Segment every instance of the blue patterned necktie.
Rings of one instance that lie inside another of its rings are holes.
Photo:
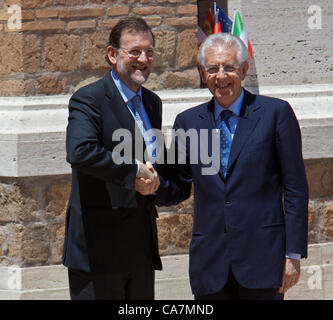
[[[151,163],[155,164],[156,158],[156,151],[157,147],[156,142],[156,138],[151,132],[151,128],[147,128],[143,120],[144,118],[142,112],[142,108],[141,97],[140,95],[136,95],[131,99],[133,107],[134,107],[134,113],[136,121],[141,131],[144,138],[147,150]]]
[[[143,119],[141,107],[141,99],[140,95],[136,95],[131,99],[133,107],[134,107],[134,112],[135,118],[141,131],[144,133],[144,128],[145,130]]]
[[[223,111],[222,111],[219,118],[217,122],[217,129],[220,129],[220,157],[222,170],[224,177],[226,177],[229,157],[232,141],[232,136],[229,121],[230,117],[234,114],[229,110],[225,110]]]

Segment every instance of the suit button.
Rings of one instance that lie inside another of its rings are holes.
[[[229,204],[227,205],[231,204],[231,201],[230,200],[225,200],[225,204]]]

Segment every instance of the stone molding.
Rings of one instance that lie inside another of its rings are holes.
[[[65,154],[65,134],[68,113],[67,106],[70,96],[65,94],[55,96],[17,97],[0,97],[0,147],[2,151],[0,155],[0,176],[17,177],[66,174],[71,174],[70,166],[66,163]],[[329,138],[333,128],[333,84],[317,84],[311,85],[276,86],[260,88],[260,93],[284,99],[290,102],[300,122],[303,136],[303,151],[305,159],[333,158],[333,146]],[[163,101],[163,127],[165,131],[172,126],[176,114],[182,111],[211,99],[211,93],[206,89],[175,89],[171,90],[156,91]],[[257,92],[259,88],[248,88],[253,92]]]
[[[48,266],[23,268],[15,267],[0,267],[0,300],[68,300],[69,296],[67,272],[66,266],[58,265]],[[333,298],[332,273],[333,275],[333,243],[322,243],[309,245],[309,257],[301,262],[301,277],[299,283],[286,294],[285,300],[312,300],[323,299],[328,300]],[[157,300],[194,300],[190,288],[188,276],[188,254],[162,256],[162,261],[164,267],[162,271],[157,271],[156,276],[155,291]]]

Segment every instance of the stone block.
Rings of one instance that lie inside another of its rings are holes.
[[[187,68],[196,67],[197,65],[198,42],[197,41],[197,30],[191,29],[187,29],[189,30],[185,30],[179,34],[178,39],[177,53],[178,61],[178,68]]]
[[[156,30],[154,31],[155,41],[155,47],[158,52],[154,60],[154,66],[155,68],[164,67],[170,67],[174,65],[174,61],[176,42],[176,34],[174,31],[166,30]]]
[[[163,81],[162,77],[158,74],[154,73],[151,73],[149,76],[148,80],[145,82],[144,87],[145,87],[151,90],[156,91],[154,90],[159,90],[163,89]]]
[[[58,179],[54,179],[54,181],[50,181],[50,184],[46,187],[45,192],[45,215],[48,219],[52,219],[60,217],[64,218],[71,187],[71,180],[69,176],[68,178]]]
[[[13,72],[18,72],[22,70],[22,56],[23,40],[22,35],[14,34],[0,34],[0,74],[9,74]]]
[[[192,215],[186,214],[162,214],[157,221],[158,232],[159,242],[159,247],[161,255],[175,254],[184,253],[188,251],[190,241],[192,232],[193,219]]]
[[[87,3],[87,0],[58,0],[56,1],[57,5],[72,6],[81,5]],[[103,1],[105,0],[101,0]]]
[[[174,9],[172,7],[156,6],[146,6],[144,7],[136,7],[132,9],[132,11],[134,14],[141,15],[171,15],[175,13]]]
[[[17,5],[21,6],[22,9],[28,9],[43,8],[49,6],[53,4],[53,0],[6,0],[7,5],[9,6],[13,5]]]
[[[323,232],[324,232],[326,236],[332,240],[333,240],[333,200],[330,204],[326,204],[326,205],[323,210],[322,215],[323,213],[324,225]]]
[[[168,71],[164,73],[164,88],[184,88],[188,87],[197,88],[200,86],[200,78],[199,73],[197,69],[189,69],[191,70],[186,70],[182,72],[172,72]]]
[[[37,187],[33,185],[29,185],[22,183],[17,183],[5,182],[0,183],[0,223],[6,223],[29,222],[35,220],[38,213],[38,191]]]
[[[53,9],[46,9],[42,10],[36,10],[36,18],[38,19],[57,18],[59,14],[59,10]]]
[[[105,9],[103,8],[81,8],[79,9],[68,9],[60,10],[60,18],[64,19],[73,18],[80,18],[87,17],[89,18],[103,16],[105,15]]]
[[[85,34],[83,37],[83,68],[93,70],[100,69],[105,69],[105,71],[109,69],[109,65],[105,59],[106,55],[106,49],[108,44],[109,32],[110,31],[98,32],[91,34]]]
[[[65,227],[65,223],[63,220],[63,223],[55,224],[52,227],[52,233],[50,245],[51,250],[50,257],[50,264],[61,264],[62,262],[63,247],[64,243]]]
[[[197,17],[195,16],[191,17],[184,17],[170,18],[166,19],[166,24],[169,26],[179,27],[186,26],[197,26]]]
[[[65,77],[41,76],[38,81],[39,83],[38,93],[41,94],[51,95],[52,94],[62,94],[67,92],[67,78]]]
[[[68,22],[67,26],[68,30],[79,29],[79,30],[86,29],[95,29],[96,27],[96,20],[79,20],[77,21],[72,21]]]
[[[74,35],[57,34],[46,37],[44,47],[45,55],[45,60],[44,64],[45,68],[53,72],[58,71],[73,71],[78,69],[80,65],[80,37]]]
[[[318,197],[333,196],[333,159],[323,159],[321,160],[306,160],[305,163],[310,195],[311,198]]]

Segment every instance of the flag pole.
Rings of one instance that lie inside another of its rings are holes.
[[[234,11],[234,23],[232,25],[232,29],[231,33],[233,36],[234,32],[234,28],[236,15],[236,11]]]

